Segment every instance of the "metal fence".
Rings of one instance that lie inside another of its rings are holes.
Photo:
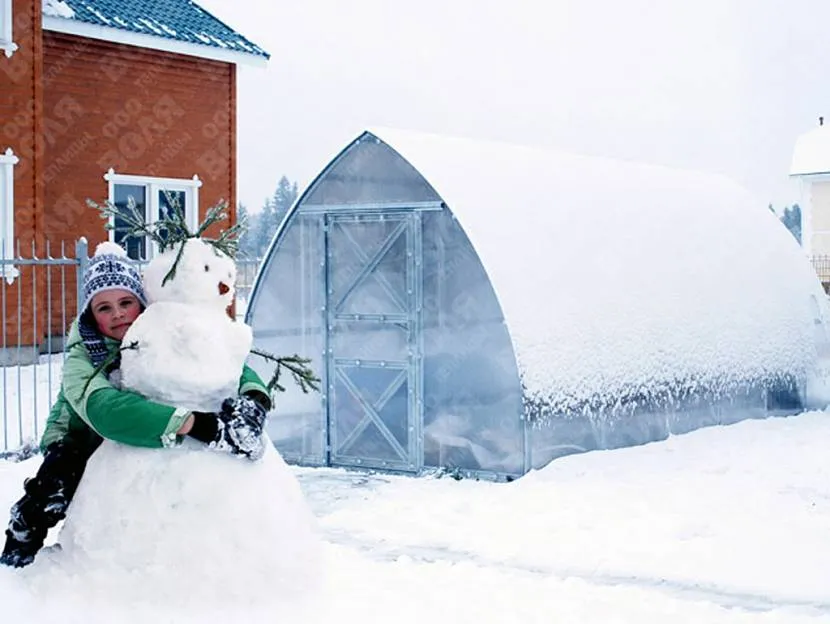
[[[811,255],[810,259],[815,270],[826,292],[830,292],[830,255]]]
[[[247,303],[262,259],[249,257],[237,257],[236,262],[237,273],[236,286],[237,300]],[[237,315],[240,315],[239,310],[237,310]],[[242,307],[237,304],[237,308]]]
[[[50,410],[60,388],[66,334],[77,313],[78,291],[90,257],[87,242],[82,239],[77,242],[17,244],[13,254],[7,254],[0,248],[0,325],[0,452],[0,458],[24,453],[38,442]],[[259,258],[242,258],[237,260],[237,317],[242,317],[260,262]]]

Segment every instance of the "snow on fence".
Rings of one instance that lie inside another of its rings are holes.
[[[15,455],[22,449],[37,444],[60,386],[66,333],[77,313],[78,288],[89,259],[89,247],[85,239],[74,242],[17,244],[13,254],[0,249],[0,276],[3,280],[0,290],[0,391],[0,458]],[[238,300],[236,311],[238,319],[244,316],[248,296],[260,262],[259,258],[243,258],[238,261]]]

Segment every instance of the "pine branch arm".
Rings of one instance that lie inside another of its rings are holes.
[[[267,385],[269,392],[285,392],[285,387],[279,382],[283,368],[287,369],[295,382],[305,394],[311,391],[320,391],[320,380],[309,366],[311,359],[303,358],[296,354],[289,356],[278,357],[266,351],[253,347],[250,352],[276,365],[275,371]]]
[[[85,383],[81,393],[85,395],[92,380],[96,377],[98,373],[104,370],[117,359],[120,357],[121,352],[131,349],[137,350],[139,346],[137,341],[134,341],[129,344],[119,347],[119,349],[110,352],[107,356],[94,370]],[[72,344],[81,344],[83,341],[79,341]]]

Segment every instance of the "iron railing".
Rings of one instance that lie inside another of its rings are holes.
[[[811,255],[810,259],[814,269],[826,292],[830,291],[830,255]]]
[[[18,455],[37,444],[52,405],[60,388],[66,334],[77,313],[77,302],[82,299],[79,290],[89,259],[89,246],[84,238],[76,242],[17,244],[13,253],[8,254],[0,247],[0,365],[0,457]],[[237,316],[242,318],[260,260],[256,258],[240,258],[237,263]]]
[[[262,259],[261,258],[238,256],[236,260],[237,277],[236,282],[236,287],[237,299],[241,302],[247,302]],[[239,310],[242,306],[238,305],[237,315],[240,315]]]

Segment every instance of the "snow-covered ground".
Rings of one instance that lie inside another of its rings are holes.
[[[326,576],[319,621],[532,623],[604,622],[785,623],[830,622],[830,413],[812,412],[789,418],[742,422],[731,426],[704,429],[647,446],[569,456],[510,484],[365,474],[329,469],[292,468],[315,514],[325,544]],[[4,614],[25,615],[27,622],[48,622],[59,613],[61,622],[105,622],[113,613],[90,613],[82,600],[58,603],[54,593],[15,572],[0,569],[0,601]],[[20,463],[0,462],[0,507],[5,508],[19,495],[22,479],[36,469],[37,458]],[[155,612],[151,595],[144,604],[122,604],[119,622],[189,622],[184,613]],[[180,563],[182,575],[209,568],[211,563],[196,556]],[[193,611],[193,621],[222,622],[228,615]],[[248,617],[244,610],[233,612],[233,621],[274,621]],[[269,592],[269,578],[250,592]],[[135,582],[144,571],[134,570],[124,582]],[[218,588],[225,570],[214,570]]]

